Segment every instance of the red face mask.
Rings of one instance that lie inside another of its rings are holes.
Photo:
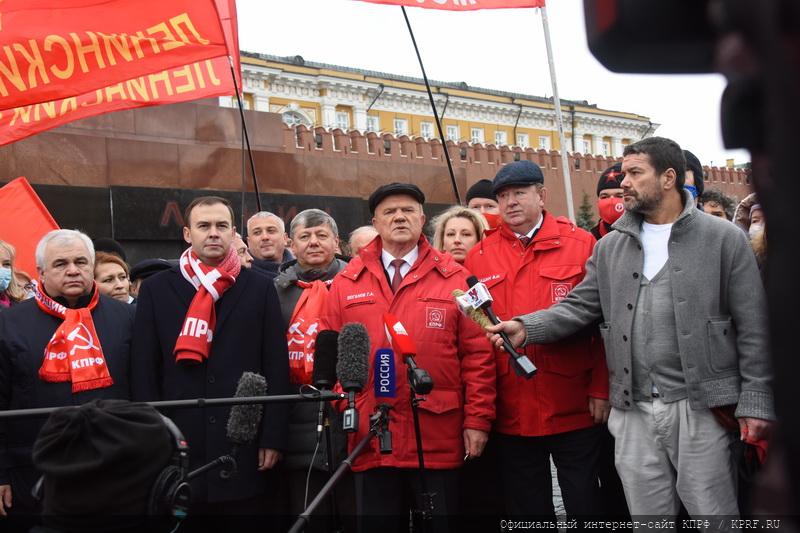
[[[489,225],[489,229],[494,229],[498,227],[502,220],[501,216],[499,214],[487,213],[483,213],[483,215]]]
[[[624,208],[623,199],[614,197],[611,197],[598,200],[598,208],[600,217],[606,224],[610,225],[617,221],[624,212]]]

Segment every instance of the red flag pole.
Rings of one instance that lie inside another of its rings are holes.
[[[429,81],[426,74],[424,66],[415,38],[411,25],[404,6],[400,6],[402,10],[415,51],[417,56],[429,98],[444,154],[457,204],[461,205],[461,198],[454,174],[449,152],[448,152],[444,134],[439,116],[437,112]]]

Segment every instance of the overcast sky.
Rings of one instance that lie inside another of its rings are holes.
[[[548,12],[560,98],[586,100],[602,108],[641,114],[660,124],[656,134],[672,138],[685,148],[692,150],[704,164],[724,165],[727,158],[734,158],[737,164],[749,161],[749,152],[742,150],[725,150],[720,131],[719,106],[726,80],[720,75],[667,76],[616,74],[605,69],[591,54],[586,43],[582,0],[548,0]],[[301,55],[307,60],[418,77],[422,77],[400,7],[373,4],[352,0],[238,0],[240,49],[248,51],[285,56]],[[459,13],[417,8],[406,8],[430,79],[445,81],[463,81],[473,86],[543,96],[552,96],[540,14],[537,9],[487,10]]]

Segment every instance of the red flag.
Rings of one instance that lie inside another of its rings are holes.
[[[187,101],[206,97],[235,94],[228,57],[218,57],[119,82],[76,97],[70,97],[55,101],[37,103],[8,110],[0,110],[0,146],[78,119],[119,110]]]
[[[3,214],[4,223],[0,225],[0,239],[12,244],[16,249],[15,269],[24,271],[34,278],[38,276],[35,261],[35,248],[39,241],[47,232],[59,228],[55,221],[28,182],[25,177],[19,177],[0,188],[0,210]]]
[[[484,9],[519,8],[532,8],[545,6],[545,0],[359,0],[366,2],[382,4],[395,5],[433,9],[460,11],[466,11]]]
[[[0,110],[7,110],[42,102],[52,102],[89,93],[112,84],[207,59],[227,56],[228,52],[224,33],[214,0],[58,0],[2,0],[0,7]]]
[[[226,45],[228,51],[228,55],[232,58],[236,81],[240,94],[242,91],[242,86],[239,45],[238,36],[238,26],[235,0],[215,0],[216,5],[221,24],[224,32]]]

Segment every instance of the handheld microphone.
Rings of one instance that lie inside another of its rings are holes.
[[[470,289],[464,296],[469,302],[472,308],[476,310],[482,310],[491,323],[496,325],[501,322],[492,309],[492,297],[487,287],[474,276],[471,276],[466,279]],[[537,369],[531,360],[527,356],[517,352],[506,333],[501,331],[499,334],[503,342],[504,348],[511,358],[512,366],[517,374],[528,379],[536,375]],[[463,303],[459,298],[459,308]]]
[[[348,323],[343,326],[338,339],[338,360],[336,364],[336,373],[343,390],[348,394],[347,407],[343,414],[343,430],[347,432],[355,432],[358,428],[358,413],[355,406],[355,394],[362,390],[368,379],[369,370],[368,364],[370,349],[370,340],[366,329],[362,323]]]
[[[470,298],[462,289],[455,289],[451,293],[455,299],[461,312],[482,328],[484,329],[492,325],[491,321],[487,317],[483,312],[472,307]]]
[[[408,376],[410,385],[416,394],[423,395],[429,394],[432,390],[434,385],[432,378],[428,372],[420,368],[416,365],[415,358],[417,352],[415,344],[400,321],[392,313],[386,313],[383,316],[386,333],[396,353],[400,354],[409,368]]]

